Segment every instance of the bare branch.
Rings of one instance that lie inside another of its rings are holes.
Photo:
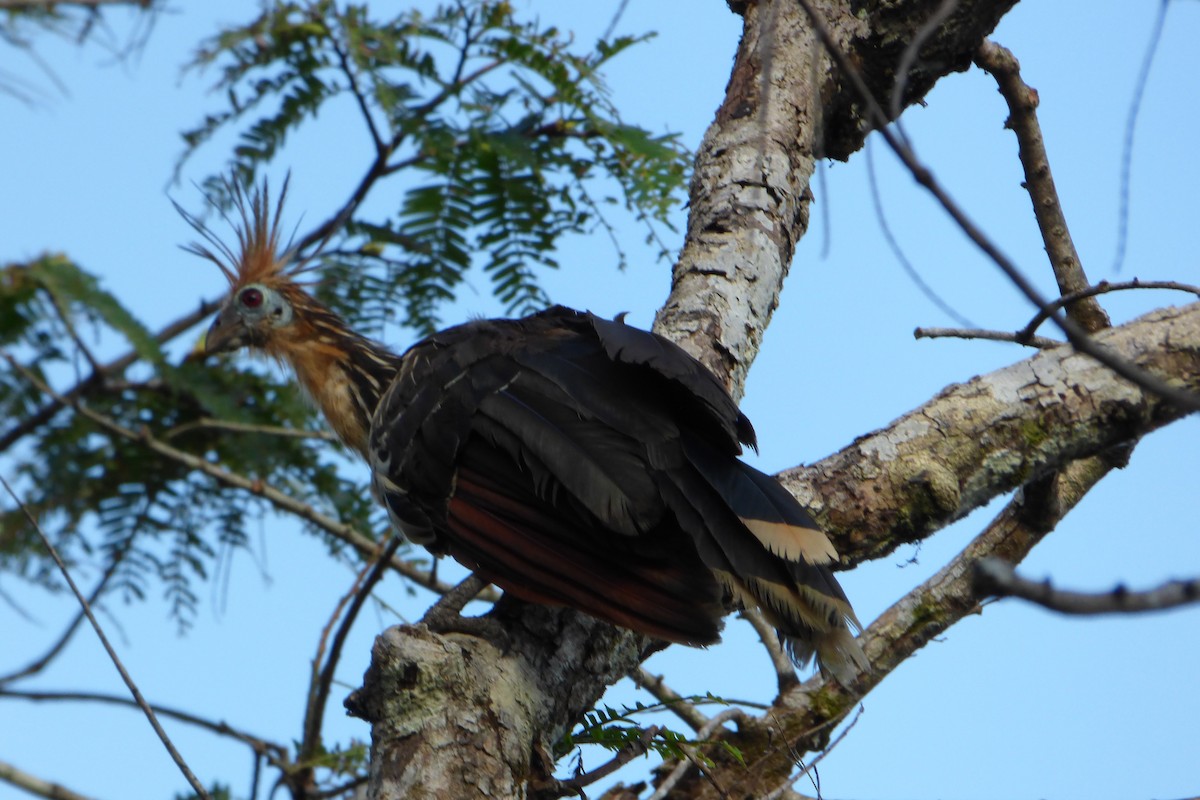
[[[669,711],[673,713],[695,731],[702,730],[711,720],[694,705],[666,684],[663,675],[655,676],[643,667],[639,667],[629,676],[635,684],[652,695]]]
[[[404,539],[395,535],[377,558],[360,572],[346,596],[339,602],[337,610],[322,633],[320,644],[314,663],[314,672],[305,715],[303,739],[296,759],[302,762],[319,752],[325,707],[328,700],[338,663],[348,635],[363,605],[383,576],[385,569]],[[329,630],[347,601],[351,603],[334,635],[328,658],[324,658],[324,650]]]
[[[234,739],[247,745],[257,754],[264,756],[274,765],[285,771],[291,766],[287,756],[288,750],[285,746],[232,727],[227,722],[210,720],[182,710],[157,704],[150,704],[157,715],[206,730],[218,735]],[[87,692],[63,691],[31,691],[0,689],[0,697],[37,702],[93,702],[137,709],[139,705],[128,698],[115,695]]]
[[[890,110],[892,119],[897,119],[904,109],[905,92],[908,82],[908,76],[919,55],[923,44],[931,38],[951,16],[958,6],[958,0],[944,0],[934,11],[934,12],[916,32],[902,54],[896,69],[896,74],[891,96]]]
[[[662,730],[657,726],[650,726],[642,730],[638,739],[627,744],[616,752],[613,758],[596,768],[577,774],[574,778],[563,780],[551,778],[547,780],[533,783],[530,788],[540,797],[550,794],[560,797],[570,795],[586,797],[582,791],[583,787],[587,786],[612,774],[635,758],[643,755],[647,752],[649,743]]]
[[[133,697],[146,716],[152,727],[181,772],[200,798],[210,800],[206,790],[189,768],[158,721],[153,710],[141,695],[140,691],[126,670],[91,611],[89,603],[73,580],[68,569],[35,517],[4,478],[0,476],[0,482],[27,518],[53,559],[96,633],[101,643]]]
[[[915,339],[930,338],[951,338],[974,339],[1009,342],[1041,349],[1055,348],[1066,342],[1045,337],[1028,335],[1024,331],[1012,332],[975,329],[932,327],[916,327],[913,334]]]
[[[976,52],[975,63],[994,76],[1011,113],[1005,125],[1015,133],[1019,147],[1019,156],[1025,175],[1025,187],[1031,199],[1035,215],[1060,292],[1064,297],[1085,290],[1089,284],[1073,241],[1053,178],[1036,111],[1039,101],[1037,92],[1024,83],[1020,75],[1020,65],[1011,52],[994,42],[985,41]],[[1060,305],[1068,305],[1067,314],[1089,334],[1108,327],[1112,324],[1099,304],[1091,296],[1082,295],[1072,302],[1061,300],[1045,307],[1053,310]]]
[[[788,471],[780,477],[831,534],[845,566],[886,555],[905,542],[917,541],[999,495],[1013,490],[1075,458],[1110,451],[1184,416],[1184,410],[1115,376],[1106,368],[1066,347],[1045,350],[1026,360],[950,387],[918,408],[813,465]],[[1200,303],[1181,308],[1163,308],[1127,324],[1096,334],[1097,341],[1108,350],[1192,392],[1200,388]]]
[[[779,636],[776,630],[765,620],[758,609],[743,609],[739,614],[748,621],[755,630],[768,653],[776,674],[777,685],[779,693],[785,691],[799,682],[794,666],[779,643]]]
[[[686,760],[681,760],[672,771],[662,782],[648,800],[663,800],[672,789],[681,781],[694,763],[700,771],[708,773],[702,761],[695,756],[696,750],[693,745],[682,745],[681,747],[688,756]],[[711,718],[706,725],[697,732],[697,740],[704,741],[710,739],[718,729],[727,721],[735,720],[740,722],[747,719],[747,715],[741,709],[730,708]],[[709,778],[715,780],[711,774]]]
[[[27,415],[0,436],[0,453],[4,452],[17,441],[48,423],[62,408],[96,388],[108,377],[119,373],[141,358],[136,351],[131,350],[120,357],[101,366],[100,370],[91,374],[70,388],[60,393],[39,409]],[[154,337],[161,346],[208,317],[219,307],[219,300],[206,300],[201,302],[196,310],[164,326]]]
[[[297,516],[354,548],[365,558],[374,558],[384,545],[365,536],[352,526],[322,514],[310,505],[289,496],[278,489],[257,479],[251,479],[224,469],[200,457],[173,447],[157,439],[146,430],[135,432],[107,416],[93,410],[74,399],[58,394],[7,353],[0,354],[5,359],[32,384],[62,406],[71,406],[79,413],[109,431],[121,437],[141,443],[152,451],[202,473],[225,485],[240,489],[265,499],[278,509]],[[448,592],[452,586],[433,579],[432,574],[394,557],[389,564],[392,569],[418,584],[438,593]]]
[[[377,182],[387,175],[418,162],[426,156],[419,154],[398,164],[388,164],[389,159],[404,141],[406,134],[403,130],[397,133],[378,150],[375,157],[349,198],[340,208],[323,223],[308,233],[296,243],[294,250],[301,259],[313,257],[313,253],[299,255],[312,248],[317,252],[352,218],[353,214]],[[502,65],[502,61],[496,60],[479,68],[470,75],[451,84],[420,107],[414,110],[418,116],[429,113],[455,94],[464,86]]]
[[[1129,204],[1134,135],[1141,105],[1153,61],[1164,30],[1167,11],[1171,0],[1160,0],[1160,5],[1137,79],[1127,119],[1121,162],[1121,180],[1119,192],[1119,204],[1117,242],[1112,271],[1117,274],[1122,267],[1126,250],[1129,212]]]
[[[339,65],[342,71],[346,75],[349,87],[370,134],[376,154],[385,159],[390,152],[389,146],[382,136],[377,126],[368,102],[358,83],[357,76],[348,54],[342,46],[336,34],[331,31],[329,38],[330,45],[338,58]],[[339,13],[335,7],[334,12],[335,16]]]
[[[922,163],[908,146],[887,127],[889,119],[874,97],[860,72],[841,49],[820,14],[809,0],[798,0],[829,54],[843,74],[857,90],[866,108],[868,118],[879,134],[910,171],[916,182],[929,191],[959,227],[1001,270],[1018,289],[1039,309],[1045,309],[1049,303],[1016,266],[965,213],[949,195],[927,166]],[[1101,347],[1074,321],[1057,313],[1048,316],[1067,336],[1076,349],[1090,356],[1122,377],[1189,411],[1200,410],[1200,396],[1193,392],[1181,390],[1162,379],[1149,374]]]
[[[1200,579],[1176,580],[1165,583],[1153,589],[1139,592],[1129,590],[1122,584],[1105,593],[1085,593],[1056,589],[1049,580],[1035,581],[1020,577],[1011,564],[996,558],[984,558],[975,564],[975,589],[981,596],[1016,597],[1061,613],[1075,615],[1122,614],[1164,610],[1200,602]]]
[[[972,328],[976,327],[970,320],[956,310],[947,302],[927,283],[907,256],[893,232],[887,218],[881,197],[873,157],[873,149],[869,140],[864,148],[866,157],[870,191],[877,221],[884,236],[885,241],[904,271],[922,294],[939,309],[963,328]]]
[[[209,429],[276,436],[286,438],[317,439],[323,441],[338,442],[336,435],[327,430],[308,430],[275,426],[250,424],[205,417],[172,428],[163,433],[162,440],[167,441],[189,431],[199,429]]]
[[[1050,312],[1081,298],[1090,297],[1114,291],[1138,289],[1165,289],[1189,292],[1200,298],[1200,286],[1173,281],[1142,281],[1135,278],[1130,281],[1113,283],[1104,281],[1060,297],[1038,312],[1026,327],[1016,334],[1019,342],[1024,338],[1034,339],[1033,333],[1048,317]]]
[[[861,717],[864,710],[863,706],[859,705],[857,711],[851,720],[825,748],[810,762],[802,765],[802,769],[792,775],[779,787],[766,796],[763,800],[779,800],[791,792],[793,784],[805,776],[810,775],[820,762],[837,748],[855,726]]]
[[[49,10],[59,6],[76,6],[92,10],[102,6],[136,6],[146,10],[153,5],[154,0],[0,0],[0,9],[17,11],[40,10]]]
[[[6,762],[0,761],[0,780],[32,794],[52,800],[92,800],[92,798],[85,796],[56,783],[49,782],[25,772]]]
[[[41,672],[62,650],[70,640],[86,616],[81,610],[67,626],[62,634],[43,655],[15,672],[0,677],[0,687],[18,680]],[[127,548],[122,548],[114,554],[97,584],[87,599],[88,605],[93,605],[103,592],[127,552]]]

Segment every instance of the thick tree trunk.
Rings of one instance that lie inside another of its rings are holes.
[[[796,0],[730,3],[744,14],[744,28],[725,98],[698,151],[689,197],[690,209],[686,241],[674,269],[671,293],[656,319],[656,330],[680,343],[728,382],[737,397],[775,308],[797,244],[807,228],[812,197],[809,185],[818,158],[846,159],[860,148],[870,128],[861,111],[863,104],[850,82],[835,69],[802,5]],[[1017,0],[961,0],[946,20],[928,34],[906,76],[896,75],[908,47],[942,3],[932,0],[865,4],[843,0],[811,0],[811,5],[885,108],[897,82],[903,78],[900,109],[921,99],[939,78],[970,66],[972,53]]]

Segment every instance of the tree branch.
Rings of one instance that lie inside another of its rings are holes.
[[[673,713],[695,731],[699,731],[709,723],[709,717],[701,712],[697,707],[675,691],[665,683],[665,676],[652,674],[640,665],[631,675],[633,682],[656,698],[665,708]]]
[[[39,409],[26,416],[19,422],[8,429],[0,438],[0,453],[4,452],[20,439],[47,424],[62,408],[83,397],[110,376],[118,374],[141,358],[136,351],[130,350],[122,356],[107,363],[70,388],[56,395]],[[202,300],[197,309],[164,326],[154,337],[161,346],[211,315],[219,306],[219,300]]]
[[[1049,580],[1034,581],[1020,577],[1011,564],[996,558],[984,558],[975,563],[974,585],[978,594],[1000,597],[1017,597],[1058,612],[1074,615],[1123,614],[1164,610],[1200,602],[1200,579],[1170,581],[1150,590],[1138,592],[1130,591],[1123,584],[1106,593],[1085,593],[1056,589]]]
[[[867,120],[877,128],[879,134],[911,173],[914,179],[932,195],[961,230],[1008,278],[1013,285],[1039,309],[1047,309],[1048,302],[1018,268],[984,233],[953,200],[928,167],[923,164],[908,145],[886,127],[889,119],[875,98],[863,74],[851,60],[822,16],[809,0],[796,0],[805,12],[826,50],[855,91],[865,107]],[[1087,354],[1119,375],[1188,410],[1200,410],[1200,395],[1182,390],[1118,357],[1101,346],[1071,318],[1052,313],[1048,316],[1066,335],[1071,344],[1079,351]]]
[[[920,407],[815,464],[786,471],[779,477],[831,534],[846,566],[887,555],[902,543],[916,541],[958,519],[997,496],[1012,491],[1078,457],[1098,454],[1132,441],[1185,415],[1186,411],[1142,387],[1132,385],[1087,357],[1062,346],[948,389]],[[1200,303],[1178,308],[1165,308],[1095,336],[1098,344],[1123,359],[1190,392],[1200,389]]]
[[[0,780],[32,794],[52,800],[94,800],[89,797],[76,792],[56,783],[49,782],[25,772],[6,762],[0,760]]]
[[[871,663],[871,672],[861,674],[850,688],[817,676],[778,697],[770,710],[759,719],[745,722],[737,733],[725,737],[730,745],[758,756],[739,766],[724,749],[714,747],[705,752],[727,776],[736,776],[736,784],[725,787],[733,797],[763,796],[787,779],[796,753],[818,751],[827,745],[834,727],[854,709],[862,698],[916,651],[964,617],[982,611],[974,587],[974,562],[989,555],[1018,563],[1115,465],[1103,456],[1076,460],[1050,479],[1017,494],[972,542],[934,576],[908,593],[866,628],[860,640]],[[717,797],[706,786],[695,782],[675,796],[699,800]]]
[[[915,339],[930,338],[958,338],[1010,342],[1040,349],[1045,349],[1061,346],[1064,342],[1046,337],[1029,335],[1024,331],[1011,332],[974,329],[934,327],[917,327],[913,333]]]
[[[1135,278],[1130,281],[1113,283],[1103,281],[1063,296],[1048,304],[1046,308],[1040,309],[1027,326],[1015,334],[1018,341],[1040,339],[1034,336],[1034,332],[1049,316],[1054,311],[1079,299],[1097,296],[1108,292],[1138,289],[1165,289],[1189,292],[1200,298],[1200,286],[1173,281],[1142,281]]]
[[[6,481],[0,476],[0,483],[25,515],[51,556],[71,591],[75,596],[109,658],[171,758],[185,778],[202,800],[210,800],[206,790],[196,777],[158,721],[153,709],[149,706],[108,640],[102,628],[92,613],[88,602],[75,583],[69,571],[37,520]]]
[[[57,6],[77,6],[93,10],[103,6],[135,6],[145,9],[151,8],[155,0],[0,0],[0,9],[17,11],[40,10],[51,10]]]
[[[275,766],[285,771],[291,767],[287,756],[288,750],[285,746],[237,729],[222,721],[213,721],[179,709],[151,703],[151,708],[160,716],[207,730],[218,735],[234,739],[247,745],[257,754],[264,756]],[[63,691],[31,691],[0,689],[0,697],[25,700],[33,702],[93,702],[120,706],[137,710],[138,704],[128,698],[115,695],[87,692]]]
[[[29,663],[24,667],[6,675],[0,675],[0,687],[41,672],[65,647],[86,617],[81,609],[59,637],[43,655]],[[122,548],[115,553],[108,563],[104,572],[87,599],[87,605],[94,605],[103,592],[127,553],[127,548]]]
[[[313,672],[306,707],[303,728],[303,736],[297,755],[297,761],[307,763],[322,750],[321,734],[325,709],[331,691],[336,669],[347,637],[362,607],[381,579],[388,563],[403,540],[398,536],[393,536],[388,545],[373,562],[364,567],[356,578],[350,590],[339,603],[337,609],[322,633],[317,655],[313,662]],[[349,607],[341,620],[330,646],[328,658],[324,655],[326,642],[333,625],[342,609],[349,602]]]
[[[655,330],[680,343],[730,386],[736,399],[775,308],[798,242],[807,229],[812,196],[809,186],[818,156],[844,159],[860,148],[875,119],[865,119],[858,87],[843,80],[825,48],[815,47],[814,28],[800,4],[787,2],[737,4],[744,17],[743,32],[725,99],[697,152],[691,187],[687,237],[673,272],[671,293],[656,317]],[[850,3],[831,4],[838,14],[831,44],[866,70],[865,90],[885,97],[897,78],[895,70],[909,44],[928,21],[930,0],[901,0],[858,15]],[[919,101],[940,76],[969,67],[971,54],[1016,0],[961,0],[945,25],[928,37],[905,81],[903,105]],[[770,61],[770,80],[763,80],[763,68]]]
[[[991,41],[984,41],[975,54],[975,63],[994,77],[1011,113],[1004,126],[1014,131],[1019,145],[1019,156],[1025,175],[1025,184],[1061,295],[1065,297],[1085,290],[1089,285],[1067,223],[1055,185],[1036,112],[1039,101],[1038,94],[1021,79],[1018,61],[1009,50]],[[1077,301],[1068,303],[1067,312],[1084,331],[1093,332],[1110,326],[1109,317],[1090,295],[1080,295]]]
[[[265,499],[278,509],[297,516],[352,547],[365,558],[375,558],[384,545],[365,536],[352,526],[322,514],[310,505],[292,497],[258,479],[252,479],[225,469],[200,457],[173,447],[156,438],[146,429],[136,432],[122,425],[108,416],[93,410],[76,399],[59,394],[13,358],[10,354],[0,351],[0,356],[39,390],[51,397],[60,406],[71,406],[80,414],[117,436],[141,443],[151,451],[204,474],[224,485],[243,490]],[[443,594],[454,587],[437,580],[429,573],[393,557],[389,563],[390,568],[420,585]]]

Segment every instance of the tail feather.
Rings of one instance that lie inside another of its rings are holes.
[[[832,676],[845,686],[850,686],[859,673],[870,672],[870,664],[859,642],[849,630],[845,627],[813,634],[810,638],[781,633],[781,638],[791,660],[800,668],[806,667],[815,655],[817,663],[823,675]]]
[[[837,560],[836,549],[796,499],[772,478],[739,461],[719,457],[705,442],[684,438],[687,465],[669,472],[677,491],[664,493],[682,525],[697,539],[697,548],[737,603],[759,609],[780,634],[796,666],[804,666],[815,657],[822,671],[847,684],[859,670],[866,670],[869,664],[851,631],[861,628],[844,592],[828,566]]]

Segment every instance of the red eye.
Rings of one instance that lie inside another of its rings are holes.
[[[239,300],[242,305],[248,308],[257,308],[261,306],[264,300],[262,292],[258,289],[254,288],[248,288],[240,293]]]

